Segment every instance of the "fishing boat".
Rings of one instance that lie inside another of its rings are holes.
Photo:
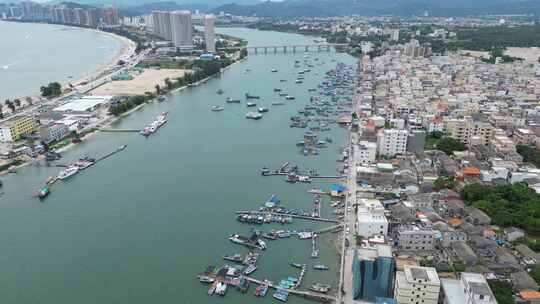
[[[243,269],[243,274],[246,275],[248,275],[252,273],[257,270],[257,267],[253,264],[249,264],[249,266],[248,264],[244,270]]]
[[[225,296],[227,289],[227,284],[220,282],[219,281],[216,287],[215,292],[215,293],[219,295],[220,296]]]
[[[215,92],[219,95],[220,95],[224,93],[224,90],[223,89],[219,89]]]
[[[292,262],[290,262],[290,265],[296,268],[302,269],[303,268],[303,264]]]
[[[208,295],[212,295],[216,290],[218,282],[219,283],[218,281],[214,281],[208,291]]]
[[[227,103],[239,103],[242,101],[239,99],[234,99],[231,97],[227,97],[226,102]]]
[[[314,265],[313,268],[316,270],[329,270],[329,267],[325,265],[319,264],[318,265]]]
[[[255,291],[255,296],[260,297],[265,297],[267,293],[269,287],[267,286],[269,285],[267,280],[265,280],[262,284],[257,287]]]
[[[273,105],[284,105],[285,103],[280,101],[276,101],[271,103]]]
[[[287,301],[289,293],[286,289],[282,288],[278,288],[274,294],[273,295],[274,298],[280,301],[285,302]]]
[[[261,96],[253,95],[248,94],[250,93],[245,93],[246,100],[247,99],[259,99],[260,97]]]
[[[274,92],[280,92],[283,90],[279,88],[274,88]]]
[[[280,79],[280,82],[286,82],[288,80],[282,79]]]
[[[246,118],[249,119],[257,120],[262,118],[263,117],[262,114],[255,112],[249,112],[246,114]]]
[[[295,98],[295,97],[290,95],[286,95],[285,99],[286,97],[286,100],[294,100]]]
[[[223,111],[224,109],[224,107],[218,105],[214,105],[212,106],[211,107],[211,111],[217,112],[219,111]]]
[[[275,73],[275,72],[279,71],[276,69],[271,69],[271,72]]]
[[[308,288],[312,291],[318,292],[321,293],[327,293],[331,288],[331,286],[326,284],[317,283],[312,285]]]
[[[258,107],[258,112],[261,113],[265,113],[269,111],[269,109],[265,107],[260,107],[259,109]]]
[[[207,275],[199,275],[198,278],[201,283],[213,283],[215,280],[216,279]]]
[[[271,240],[276,240],[278,238],[277,234],[276,234],[272,232],[267,232],[269,233],[263,233],[261,236],[266,239]]]
[[[249,102],[245,104],[247,105],[245,106],[250,107],[254,107],[258,104],[250,102]]]
[[[237,254],[231,255],[225,254],[223,257],[224,261],[225,260],[231,261],[239,263],[243,262],[243,258],[241,254]]]

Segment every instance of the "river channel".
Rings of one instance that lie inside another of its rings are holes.
[[[66,153],[61,163],[85,155],[98,157],[126,143],[128,148],[65,181],[56,182],[50,196],[43,201],[32,198],[32,192],[41,186],[48,176],[56,175],[61,167],[29,166],[2,178],[4,195],[0,197],[0,241],[2,245],[0,286],[3,303],[77,304],[92,303],[224,303],[275,303],[270,294],[264,299],[255,298],[253,285],[246,295],[231,289],[225,297],[207,296],[207,286],[199,283],[196,277],[207,265],[224,265],[221,255],[246,251],[228,240],[230,233],[249,234],[251,227],[236,221],[234,210],[256,210],[272,194],[278,194],[284,206],[311,210],[313,198],[306,191],[317,186],[327,189],[331,182],[325,181],[308,184],[287,184],[282,177],[261,177],[259,169],[265,165],[275,169],[286,160],[305,168],[317,168],[321,174],[336,174],[338,148],[345,143],[346,131],[335,125],[324,135],[332,138],[334,142],[316,156],[302,156],[295,145],[302,137],[304,130],[289,128],[290,116],[309,101],[308,88],[314,88],[323,80],[324,72],[336,66],[332,59],[352,64],[355,58],[333,52],[310,53],[310,61],[317,57],[322,65],[316,65],[301,84],[294,84],[298,69],[293,67],[295,60],[303,60],[303,52],[282,54],[252,55],[246,60],[232,66],[222,74],[197,87],[174,93],[163,102],[148,105],[126,117],[113,126],[119,128],[141,128],[161,112],[169,111],[168,123],[152,136],[145,138],[136,133],[99,133]],[[321,257],[309,260],[311,241],[299,241],[296,237],[268,242],[268,249],[262,254],[254,277],[276,281],[299,273],[289,262],[330,265],[331,271],[318,272],[309,267],[303,288],[314,282],[333,283],[337,281],[337,256],[328,239],[336,236],[331,234],[318,242]],[[310,37],[292,34],[231,28],[217,31],[247,39],[251,45],[313,43]],[[246,92],[262,96],[258,103],[271,109],[260,121],[246,120],[246,104],[224,104],[225,97],[242,98]],[[263,230],[325,227],[329,225],[295,220],[292,225],[264,225]],[[297,98],[281,106],[270,106],[271,102],[281,98],[272,90],[277,87]],[[329,201],[325,198],[323,216],[332,217]],[[222,104],[226,109],[221,112],[209,111],[212,104]],[[289,303],[307,303],[309,301],[291,296]],[[219,88],[225,91],[223,95],[215,94]]]

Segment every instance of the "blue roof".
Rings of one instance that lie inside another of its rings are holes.
[[[281,200],[276,196],[278,195],[273,194],[268,200],[268,202],[271,202],[277,204],[281,202]]]
[[[334,191],[340,192],[344,192],[347,188],[345,185],[339,184],[332,184],[330,187],[331,190]]]

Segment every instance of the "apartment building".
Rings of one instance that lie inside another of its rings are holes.
[[[460,274],[460,279],[441,279],[441,285],[442,289],[441,294],[441,303],[446,304],[496,304],[497,302],[483,274],[475,273],[466,273],[464,272]]]
[[[393,157],[399,154],[405,154],[407,146],[408,132],[407,130],[389,129],[385,129],[379,131],[377,135],[377,140],[378,152],[380,156],[384,156]]]
[[[28,116],[18,116],[10,119],[3,124],[0,128],[0,142],[13,142],[19,140],[22,136],[30,134],[36,132],[38,129],[38,125],[37,121],[33,118]]]
[[[357,156],[357,161],[358,161],[360,165],[365,165],[374,163],[376,161],[377,145],[376,143],[372,142],[364,141],[360,141],[357,149],[355,152]]]
[[[380,235],[387,236],[388,232],[388,222],[384,213],[384,208],[382,204],[379,200],[375,199],[360,199],[357,213],[357,234],[365,238],[374,237],[372,236]]]
[[[403,271],[396,272],[395,291],[395,299],[401,304],[437,304],[438,302],[440,289],[440,281],[437,273],[436,268],[405,265]]]
[[[399,229],[398,234],[398,240],[399,248],[403,250],[420,251],[430,251],[435,249],[436,240],[437,232],[431,229],[423,229],[416,227],[404,227]]]
[[[494,132],[492,125],[488,123],[474,120],[469,117],[462,119],[449,119],[445,121],[445,129],[449,136],[456,139],[462,143],[468,145],[486,145],[490,142]]]

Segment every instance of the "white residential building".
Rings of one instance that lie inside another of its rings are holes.
[[[171,17],[170,12],[166,11],[152,11],[152,18],[154,29],[154,33],[158,36],[166,40],[172,40]]]
[[[395,291],[394,292],[396,301],[401,304],[437,304],[439,298],[440,286],[441,284],[437,272],[435,268],[429,267],[412,266],[406,265],[404,267],[404,271],[396,271]]]
[[[498,304],[483,274],[475,273],[463,273],[461,273],[460,280],[452,279],[441,279],[441,281],[443,304]]]
[[[213,15],[205,15],[204,20],[204,31],[205,37],[206,51],[209,52],[214,53],[216,52],[215,45],[215,16]]]
[[[408,132],[407,130],[389,129],[379,130],[379,132],[377,135],[377,139],[378,151],[379,155],[384,156],[392,157],[398,154],[404,154],[406,150],[407,144]]]
[[[192,23],[191,12],[187,11],[175,11],[171,13],[171,22],[170,22],[172,29],[172,41],[175,47],[193,48],[193,28]]]
[[[356,149],[357,162],[361,165],[371,164],[375,162],[376,160],[377,144],[373,142],[364,141],[360,141],[357,150]]]
[[[358,208],[357,217],[357,234],[365,238],[369,238],[375,236],[387,236],[388,232],[388,222],[384,213],[384,208],[382,204],[379,200],[375,199],[360,199]]]

